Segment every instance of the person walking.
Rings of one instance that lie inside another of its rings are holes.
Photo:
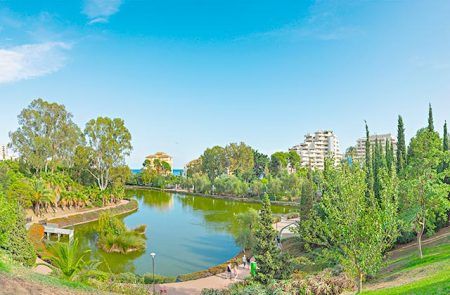
[[[238,276],[238,262],[235,262],[234,265],[233,272],[234,276],[234,280],[236,280]]]
[[[246,269],[247,259],[246,255],[244,254],[242,258],[243,266],[244,269]]]
[[[252,261],[250,264],[250,272],[252,277],[254,277],[256,275],[257,267],[256,261]]]
[[[229,279],[231,280],[232,278],[232,267],[230,263],[228,263],[227,268],[227,274]]]

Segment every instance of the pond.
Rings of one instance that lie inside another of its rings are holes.
[[[82,245],[91,249],[91,258],[103,261],[100,268],[117,273],[124,272],[132,272],[137,274],[152,273],[152,259],[149,253],[156,252],[155,273],[166,276],[172,276],[199,271],[224,262],[235,256],[240,250],[235,241],[234,236],[237,231],[236,214],[247,211],[251,208],[260,209],[260,204],[210,198],[178,193],[170,193],[148,190],[127,190],[128,196],[136,199],[140,205],[138,211],[124,217],[124,221],[128,228],[133,228],[142,224],[146,225],[147,248],[144,252],[128,254],[106,253],[96,247],[97,234],[95,222],[75,227],[75,235]],[[295,208],[272,206],[273,213],[290,213]]]

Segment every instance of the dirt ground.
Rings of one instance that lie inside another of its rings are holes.
[[[90,293],[79,292],[63,288],[59,288],[42,284],[37,282],[32,281],[23,279],[19,277],[14,276],[14,277],[3,274],[0,274],[0,294],[5,295],[61,295],[78,294],[76,295],[84,294],[88,294]]]

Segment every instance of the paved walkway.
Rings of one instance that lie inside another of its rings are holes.
[[[223,289],[227,288],[231,284],[243,280],[250,275],[249,269],[244,269],[241,264],[238,269],[238,278],[229,280],[226,273],[222,273],[217,275],[195,280],[183,282],[175,283],[162,284],[156,287],[157,293],[166,289],[167,293],[163,293],[161,294],[176,295],[197,295],[201,294],[202,289],[206,288]]]
[[[283,217],[282,216],[281,221],[278,222],[273,224],[273,226],[277,231],[278,233],[281,229],[285,228],[282,233],[282,237],[280,238],[287,238],[293,236],[295,232],[295,228],[300,218],[286,219]]]

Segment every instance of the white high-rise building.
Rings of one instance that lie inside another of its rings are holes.
[[[397,140],[395,137],[388,133],[389,134],[373,135],[369,136],[370,143],[372,147],[376,145],[377,140],[379,144],[381,144],[383,150],[385,150],[387,140],[388,141],[392,144],[394,154],[396,153],[397,147]],[[365,146],[366,142],[366,138],[364,137],[357,140],[356,151],[356,157],[359,161],[365,158],[365,154],[366,150]]]
[[[304,142],[291,148],[290,150],[296,151],[299,155],[301,159],[301,165],[305,167],[310,167],[314,169],[324,170],[325,158],[328,157],[333,158],[335,163],[338,164],[342,159],[342,154],[340,153],[339,142],[336,136],[333,131],[328,130],[324,131],[320,130],[312,134],[306,134]]]
[[[0,144],[0,161],[6,160],[9,159],[8,156],[8,152],[7,145]]]

